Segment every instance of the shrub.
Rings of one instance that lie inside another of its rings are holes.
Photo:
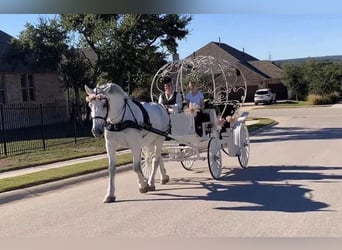
[[[333,93],[324,95],[322,95],[312,94],[308,95],[307,100],[310,104],[317,105],[332,104],[337,102],[340,97],[340,94],[336,92]]]

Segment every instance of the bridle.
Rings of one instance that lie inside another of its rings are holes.
[[[89,95],[86,99],[89,103],[96,99],[97,100],[105,100],[106,112],[105,116],[97,116],[91,117],[92,120],[97,119],[99,119],[104,120],[106,125],[108,124],[108,120],[107,122],[109,111],[109,102],[108,97],[102,94],[91,94],[93,95]],[[124,98],[124,104],[119,115],[116,117],[120,117],[121,116],[120,122],[122,122],[124,118],[126,111],[127,104],[129,106],[127,103],[127,98]],[[134,118],[134,115],[132,111],[131,112],[133,115]],[[131,110],[130,106],[129,109]]]
[[[90,103],[95,100],[105,100],[106,112],[105,116],[104,117],[100,116],[93,116],[95,117],[91,116],[91,118],[92,120],[97,119],[101,119],[105,121],[107,121],[109,111],[108,104],[108,100],[107,96],[106,96],[102,94],[94,94],[90,95],[86,97],[86,101]]]

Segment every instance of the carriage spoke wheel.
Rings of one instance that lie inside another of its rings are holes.
[[[148,179],[152,171],[152,156],[148,157],[148,152],[146,152],[143,150],[142,149],[141,156],[141,161],[140,161],[142,173],[145,178]]]
[[[181,163],[182,167],[186,170],[191,170],[193,166],[194,162],[194,160],[183,160],[185,161],[181,161]],[[195,153],[193,149],[183,149],[181,150],[183,154],[184,155],[186,156],[184,157],[192,157]]]
[[[222,166],[221,149],[219,141],[216,137],[212,137],[209,141],[208,146],[208,155],[207,160],[208,158],[208,163],[209,169],[211,174],[214,179],[219,179],[221,175],[222,170]]]
[[[248,162],[250,153],[250,149],[249,136],[248,130],[245,124],[242,124],[240,128],[239,138],[240,154],[238,155],[238,159],[241,167],[243,168],[247,168],[248,166]]]

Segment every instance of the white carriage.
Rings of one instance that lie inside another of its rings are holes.
[[[237,66],[225,61],[209,56],[197,56],[165,64],[154,76],[151,86],[151,97],[152,101],[156,101],[158,97],[164,90],[161,80],[166,76],[171,77],[176,91],[182,94],[183,98],[187,92],[187,84],[190,79],[195,80],[198,84],[199,89],[203,94],[205,98],[205,107],[203,111],[206,118],[201,122],[202,132],[200,136],[195,128],[194,112],[183,110],[179,112],[170,112],[171,129],[166,138],[163,148],[164,152],[163,157],[163,161],[179,161],[185,170],[190,170],[196,160],[207,160],[210,172],[214,179],[219,179],[222,171],[222,165],[221,150],[230,157],[237,157],[241,168],[247,168],[250,151],[248,130],[245,123],[248,113],[244,112],[240,115],[240,108],[244,102],[247,91],[247,85],[242,73]],[[143,151],[142,156],[142,168],[145,176],[149,176],[148,164],[144,164],[144,159],[151,159],[151,157],[146,157]]]

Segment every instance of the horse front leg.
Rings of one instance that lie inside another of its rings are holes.
[[[136,174],[137,174],[138,178],[138,182],[139,190],[141,193],[145,193],[148,192],[148,186],[147,182],[142,173],[141,164],[140,166],[141,158],[141,148],[135,147],[136,148],[132,148],[133,160],[133,169]]]
[[[160,170],[160,183],[163,184],[167,184],[169,181],[169,177],[166,173],[166,168],[165,170],[163,159],[161,155],[162,151],[162,147],[164,140],[164,138],[161,138],[156,144],[154,163],[154,169],[158,169],[157,168],[159,164]]]
[[[109,177],[108,182],[107,193],[103,201],[104,203],[108,203],[115,202],[116,198],[115,195],[115,182],[116,166],[115,162],[116,154],[116,149],[112,144],[108,143],[106,143],[106,146],[108,158],[108,163],[109,163],[108,167],[108,171]]]

